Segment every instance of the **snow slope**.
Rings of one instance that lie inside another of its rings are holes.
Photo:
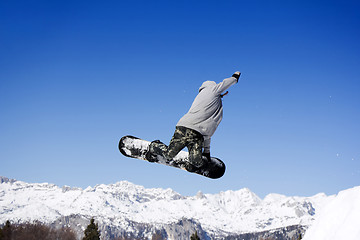
[[[175,223],[182,219],[192,219],[201,224],[203,229],[212,234],[233,234],[264,231],[294,225],[300,225],[307,226],[313,223],[316,212],[324,205],[334,197],[323,194],[319,194],[312,197],[289,197],[277,194],[270,194],[262,199],[246,188],[235,191],[227,191],[216,194],[204,194],[200,192],[194,196],[183,196],[170,189],[161,189],[157,188],[149,189],[124,181],[107,185],[102,184],[84,189],[67,187],[59,187],[55,185],[46,183],[27,183],[0,177],[0,223],[10,220],[14,222],[19,222],[39,220],[45,223],[52,223],[61,217],[73,215],[82,216],[88,218],[95,216],[100,224],[122,228],[128,228],[128,221],[148,224],[159,225]]]
[[[360,240],[360,187],[354,187],[354,188],[342,191],[331,201],[323,208],[313,225],[308,229],[303,239],[306,240],[336,240],[340,239],[353,240]]]

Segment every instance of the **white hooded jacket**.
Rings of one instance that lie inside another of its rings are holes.
[[[189,128],[197,131],[203,135],[204,139],[204,152],[210,152],[210,148],[211,136],[213,135],[221,121],[223,116],[223,110],[221,94],[227,89],[234,84],[237,83],[237,79],[234,77],[224,79],[221,83],[217,84],[213,81],[205,81],[199,89],[199,93],[196,97],[189,110],[179,121],[176,126],[181,126]]]

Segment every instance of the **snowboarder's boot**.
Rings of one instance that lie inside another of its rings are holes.
[[[167,150],[167,146],[159,140],[156,140],[151,142],[148,148],[148,150],[145,156],[146,158],[149,162],[157,162],[158,160],[158,156],[163,156],[163,152]]]
[[[205,156],[204,158],[203,156],[202,161],[199,165],[195,165],[195,163],[188,162],[184,164],[185,169],[190,172],[194,172],[199,170],[200,169],[206,169],[209,165],[209,161]]]

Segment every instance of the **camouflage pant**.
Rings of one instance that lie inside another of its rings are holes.
[[[177,126],[175,130],[174,134],[170,142],[169,147],[159,141],[152,142],[149,149],[151,153],[152,152],[156,154],[160,154],[164,157],[170,161],[185,147],[189,148],[188,149],[189,155],[189,159],[192,165],[198,168],[203,165],[202,154],[202,148],[204,139],[202,135],[198,132],[194,130],[185,127]]]

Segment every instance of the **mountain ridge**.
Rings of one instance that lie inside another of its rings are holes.
[[[332,197],[324,194],[318,194],[311,197],[289,197],[278,194],[269,194],[263,200],[247,188],[236,190],[229,190],[215,194],[206,194],[199,192],[194,196],[184,196],[170,189],[148,188],[125,181],[121,181],[111,184],[101,184],[83,189],[66,186],[61,187],[47,183],[27,183],[0,176],[0,223],[9,220],[18,223],[25,221],[39,221],[50,224],[70,216],[81,219],[87,219],[95,217],[99,224],[115,231],[126,229],[136,233],[136,229],[131,230],[131,226],[142,226],[150,231],[166,226],[172,226],[180,221],[190,221],[195,227],[204,231],[209,236],[225,236],[248,233],[261,232],[298,225],[306,228],[314,221],[316,212]],[[87,221],[79,220],[83,225]]]

